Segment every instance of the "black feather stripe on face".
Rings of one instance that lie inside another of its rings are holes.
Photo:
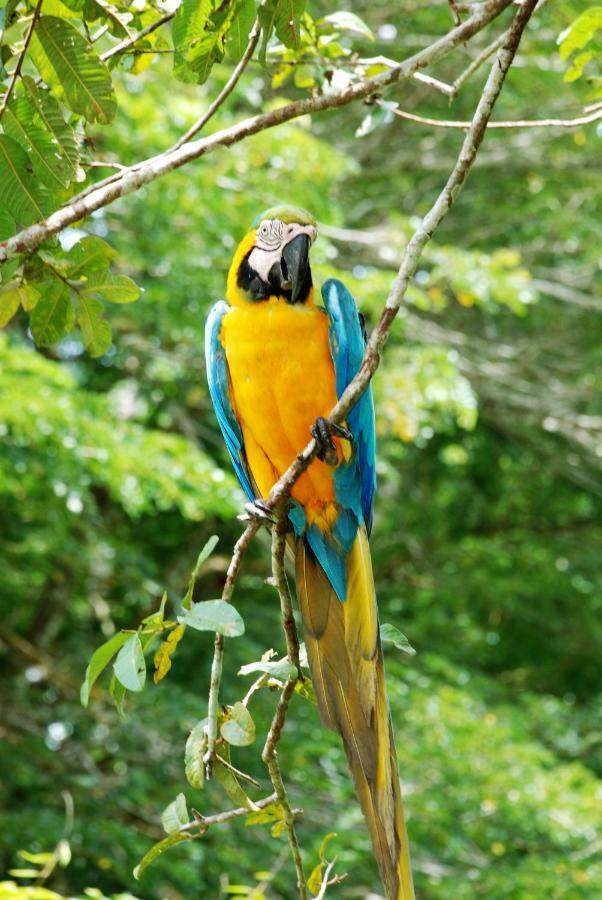
[[[291,302],[291,290],[282,289],[278,284],[264,281],[249,263],[250,250],[241,262],[237,275],[237,286],[254,302],[266,301],[271,296],[284,296],[288,302]],[[313,284],[310,267],[308,266],[302,289],[296,303],[305,303],[309,296]]]
[[[269,284],[261,279],[259,275],[252,269],[249,263],[250,250],[244,258],[238,270],[237,277],[237,286],[248,295],[250,299],[256,302],[267,300],[271,293],[271,288]]]

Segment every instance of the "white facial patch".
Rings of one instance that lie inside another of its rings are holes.
[[[263,281],[268,281],[268,277],[273,265],[280,261],[283,248],[300,234],[307,234],[312,244],[317,237],[317,230],[314,226],[295,223],[286,224],[277,219],[261,221],[256,231],[256,244],[249,256],[248,260],[251,267]]]

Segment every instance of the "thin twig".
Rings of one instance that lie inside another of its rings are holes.
[[[458,9],[456,5],[455,0],[448,0],[448,2],[454,23],[457,26],[461,24],[461,18]]]
[[[177,149],[192,139],[210,120],[234,89],[253,54],[258,42],[261,31],[261,26],[259,16],[257,16],[250,33],[248,43],[243,55],[223,88],[205,112],[174,145],[172,149]]]
[[[217,727],[219,700],[219,692],[223,662],[223,636],[216,632],[214,642],[214,652],[211,671],[208,706],[207,743],[207,749],[203,759],[207,779],[211,778],[217,738]],[[231,598],[244,554],[260,526],[258,521],[252,520],[235,544],[227,572],[221,599],[229,602]]]
[[[284,567],[284,558],[288,528],[288,502],[284,501],[277,507],[277,521],[272,530],[272,568],[275,586],[279,595],[283,628],[285,633],[289,661],[295,666],[295,672],[289,676],[282,690],[261,757],[266,765],[279,802],[282,808],[297,876],[297,884],[299,900],[307,900],[307,887],[303,867],[300,848],[295,826],[294,815],[282,777],[276,749],[285,721],[289,703],[299,677],[300,668],[299,659],[299,643],[294,619],[292,601]]]
[[[516,129],[557,127],[562,128],[574,128],[593,123],[602,119],[602,108],[588,114],[573,118],[566,119],[556,118],[550,118],[535,120],[508,120],[488,122],[487,129]],[[400,118],[424,125],[448,129],[468,129],[471,125],[471,121],[444,120],[425,117],[396,108],[386,107]]]
[[[493,54],[497,52],[504,43],[505,33],[503,33],[483,49],[474,60],[455,80],[452,85],[452,98],[456,96],[459,91],[464,84]],[[547,4],[548,0],[540,0],[539,4],[533,12],[539,13],[543,7]],[[456,4],[457,9],[460,7]]]
[[[473,16],[432,44],[400,63],[397,68],[351,85],[340,92],[326,96],[308,97],[242,121],[233,126],[206,137],[140,162],[112,178],[111,182],[97,187],[85,197],[73,198],[66,206],[52,214],[45,221],[29,226],[7,240],[0,242],[0,263],[20,253],[33,251],[46,239],[101,208],[170,172],[220,147],[227,147],[237,143],[252,135],[304,115],[342,107],[372,95],[389,86],[411,77],[413,73],[437,61],[483,28],[509,6],[512,0],[485,0]]]
[[[330,874],[337,861],[337,857],[334,857],[333,860],[329,861],[324,871],[321,882],[319,892],[311,900],[322,900],[326,895],[328,887],[341,882],[347,877],[347,873],[340,875],[336,875],[332,878],[330,878]]]
[[[2,118],[21,71],[21,70],[30,41],[42,7],[43,0],[38,0],[34,10],[30,24],[24,39],[23,46],[18,56],[17,62],[10,81],[1,103],[0,104],[0,119]]]
[[[453,96],[455,96],[467,80],[502,46],[505,37],[505,33],[501,33],[497,38],[481,51],[475,59],[455,80],[452,85]]]
[[[218,754],[214,757],[226,768],[238,777],[238,778],[247,782],[258,788],[261,786],[258,781],[246,773],[238,769]]]
[[[118,44],[103,53],[100,57],[101,61],[106,61],[116,55],[122,53],[126,52],[141,39],[147,36],[174,18],[176,12],[171,12],[154,21],[135,34],[123,40]]]
[[[421,72],[416,72],[413,77],[416,80],[423,83],[428,86],[441,92],[450,97],[454,95],[454,91],[452,86],[440,80]]]
[[[223,823],[235,818],[246,816],[252,811],[248,806],[222,812],[208,817],[200,816],[182,826],[178,831],[186,833],[196,828],[201,828],[201,834],[194,836],[197,837],[202,836],[210,826]],[[264,809],[277,801],[277,795],[274,793],[254,803],[254,806],[258,809]]]

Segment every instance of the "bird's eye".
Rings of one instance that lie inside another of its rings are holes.
[[[263,223],[260,228],[260,234],[265,235],[269,234],[269,227],[267,223]]]

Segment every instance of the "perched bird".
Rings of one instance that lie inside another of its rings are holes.
[[[386,692],[376,599],[368,540],[376,484],[374,414],[371,392],[366,391],[349,414],[346,428],[330,424],[326,417],[359,367],[365,349],[364,329],[353,298],[341,281],[330,279],[322,287],[323,308],[316,306],[308,253],[317,235],[316,219],[302,209],[281,205],[259,215],[237,248],[228,274],[226,300],[214,305],[206,325],[206,361],[210,394],[236,474],[257,515],[262,516],[261,502],[313,433],[318,446],[317,456],[293,486],[289,516],[294,534],[297,590],[312,680],[323,724],[341,734],[388,898],[408,900],[414,896],[394,744]]]

